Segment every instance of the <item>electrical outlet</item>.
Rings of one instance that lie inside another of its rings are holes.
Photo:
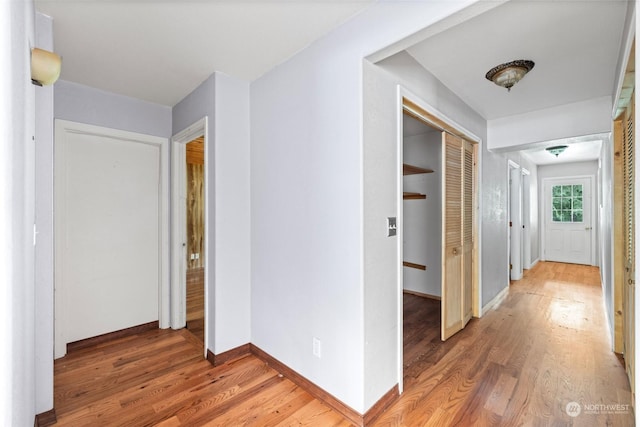
[[[321,353],[322,351],[321,346],[321,342],[318,338],[314,337],[313,340],[313,355],[318,358],[321,358]]]
[[[191,253],[193,254],[190,254],[190,260],[194,260],[195,258],[195,254]]]
[[[199,258],[199,253],[196,253],[195,255],[195,259],[198,260]]]

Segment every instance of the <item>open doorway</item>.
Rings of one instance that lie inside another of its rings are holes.
[[[402,213],[403,279],[403,362],[405,375],[411,375],[416,361],[425,358],[425,351],[436,352],[442,347],[441,337],[442,225],[442,132],[405,113],[403,117],[403,209]]]
[[[468,137],[429,113],[408,99],[403,98],[402,130],[398,156],[402,161],[402,175],[399,236],[401,245],[399,249],[403,268],[400,278],[402,297],[402,362],[403,378],[419,373],[426,359],[436,361],[446,353],[448,346],[444,341],[463,329],[472,316],[480,316],[479,301],[477,233],[477,145]]]
[[[175,329],[186,328],[203,343],[203,357],[205,357],[208,343],[207,330],[208,309],[205,303],[208,293],[207,289],[208,265],[207,260],[208,246],[207,231],[209,222],[206,195],[208,171],[207,156],[207,118],[205,117],[182,131],[172,138],[172,176],[171,180],[172,190],[172,269],[171,292],[171,327]]]
[[[205,200],[204,187],[204,168],[205,164],[204,151],[205,145],[204,136],[200,136],[186,144],[186,229],[186,262],[187,266],[186,277],[186,328],[204,343],[204,300],[205,252],[204,241],[205,237],[204,204]]]

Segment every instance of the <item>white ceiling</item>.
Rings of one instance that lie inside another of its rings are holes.
[[[608,95],[614,94],[615,74],[628,2],[615,0],[575,1],[513,0],[442,32],[407,49],[408,53],[475,110],[488,120]],[[485,79],[486,72],[496,65],[517,59],[529,59],[535,62],[535,68],[509,92]]]
[[[62,79],[104,90],[166,105],[173,106],[214,72],[218,71],[247,80],[253,80],[293,55],[315,40],[371,4],[374,0],[299,0],[295,1],[257,0],[182,1],[178,0],[153,1],[149,0],[128,1],[108,0],[36,0],[36,9],[54,19],[55,51],[63,57]]]
[[[605,134],[592,135],[555,140],[532,144],[529,148],[520,151],[533,163],[539,165],[549,165],[585,161],[591,161],[599,159],[603,141],[609,137]],[[426,134],[439,131],[406,114],[403,114],[403,137],[409,137]],[[557,146],[560,145],[567,145],[566,150],[557,157],[546,151],[547,147]]]
[[[548,165],[584,161],[591,161],[599,159],[603,140],[607,139],[608,135],[599,134],[587,136],[550,141],[544,143],[536,144],[535,147],[526,149],[521,151],[529,160],[538,165]],[[546,151],[547,147],[557,146],[560,145],[567,145],[566,150],[557,157]]]
[[[36,9],[54,18],[55,51],[63,56],[62,79],[172,107],[215,71],[250,80],[255,79],[371,4],[375,0],[306,0],[290,1],[274,0],[162,1],[140,0],[129,2],[117,0],[36,0]],[[627,5],[627,1],[611,0],[581,1],[512,0],[431,37],[407,49],[408,53],[487,120],[607,95],[614,93],[615,75]],[[551,141],[528,150],[528,156],[538,164],[596,159],[601,138],[595,136],[564,142],[571,147],[555,160],[543,148],[561,142]],[[484,76],[492,66],[515,59],[530,59],[536,62],[535,68],[509,92],[486,80]],[[408,133],[424,131],[405,125]]]

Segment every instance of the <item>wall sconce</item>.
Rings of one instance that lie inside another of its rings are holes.
[[[32,83],[38,86],[50,85],[56,82],[59,77],[61,69],[61,60],[60,56],[52,52],[37,48],[33,48],[31,51],[31,77]]]

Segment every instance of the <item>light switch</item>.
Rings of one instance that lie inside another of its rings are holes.
[[[387,237],[396,236],[397,232],[396,223],[396,217],[388,217],[387,220]]]

